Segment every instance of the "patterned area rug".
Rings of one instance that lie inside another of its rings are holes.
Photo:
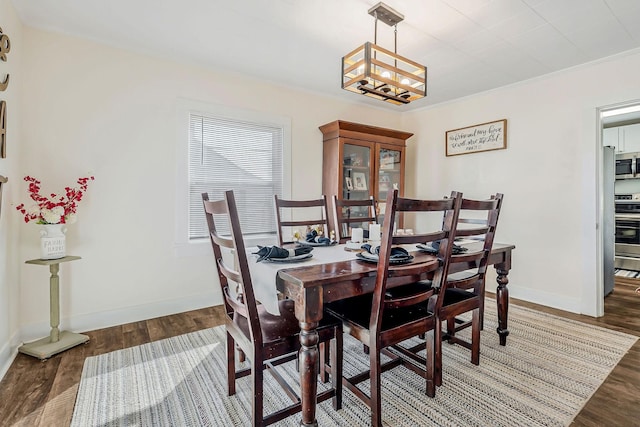
[[[614,273],[616,277],[620,277],[632,279],[640,279],[640,271],[629,270],[619,269],[615,269],[615,273]]]
[[[401,366],[383,374],[382,387],[384,424],[390,426],[567,426],[635,341],[636,337],[557,317],[514,305],[510,305],[508,346],[502,348],[498,343],[495,301],[487,299],[482,339],[480,367],[470,364],[470,352],[462,347],[445,344],[443,350],[443,384],[433,399],[426,397],[424,379]],[[226,426],[251,425],[249,416],[251,387],[248,376],[237,381],[237,395],[230,397],[226,395],[225,336],[222,326],[85,359],[84,366],[71,425],[79,427],[98,426]],[[364,426],[370,424],[369,409],[345,389],[342,410],[334,412],[330,400],[318,405],[317,417],[320,426]],[[368,360],[359,343],[345,335],[345,374],[368,367]],[[269,374],[265,374],[265,413],[271,413],[289,400]],[[292,382],[297,382],[298,375],[292,362],[280,367],[280,372]],[[298,426],[301,417],[297,413],[277,425]]]

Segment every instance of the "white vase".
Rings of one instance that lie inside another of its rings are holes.
[[[45,260],[62,258],[66,256],[66,228],[65,224],[43,224],[40,231],[41,239],[41,259]]]

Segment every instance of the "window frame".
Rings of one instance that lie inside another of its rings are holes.
[[[189,221],[189,119],[191,113],[217,116],[232,120],[239,120],[281,127],[283,139],[283,151],[282,155],[283,167],[283,193],[282,197],[289,198],[291,194],[291,118],[264,112],[251,110],[187,99],[178,99],[176,106],[177,133],[176,138],[176,168],[175,191],[176,196],[175,211],[174,252],[177,257],[190,256],[202,256],[211,254],[210,242],[208,238],[196,239],[189,239],[188,221]],[[267,245],[275,244],[276,238],[273,234],[255,235],[245,240],[246,246]]]

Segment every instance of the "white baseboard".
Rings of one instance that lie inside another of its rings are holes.
[[[163,301],[157,301],[148,304],[126,307],[100,312],[84,314],[61,319],[60,330],[70,330],[74,332],[84,332],[129,323],[203,308],[221,304],[219,292],[208,292],[204,294],[194,295],[182,298]],[[40,322],[22,326],[20,333],[21,341],[26,342],[41,338],[49,334],[50,326],[48,322]]]
[[[15,358],[18,352],[17,349],[19,346],[18,335],[14,334],[8,342],[4,344],[0,350],[0,381],[4,378]]]

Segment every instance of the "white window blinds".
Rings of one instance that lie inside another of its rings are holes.
[[[275,233],[274,194],[282,195],[283,183],[283,128],[277,125],[258,123],[213,116],[192,112],[189,116],[189,222],[188,226],[189,240],[207,237],[207,228],[202,203],[201,193],[208,192],[210,200],[222,199],[226,190],[234,190],[242,229],[244,236],[268,233]],[[219,230],[225,234],[229,230]]]

